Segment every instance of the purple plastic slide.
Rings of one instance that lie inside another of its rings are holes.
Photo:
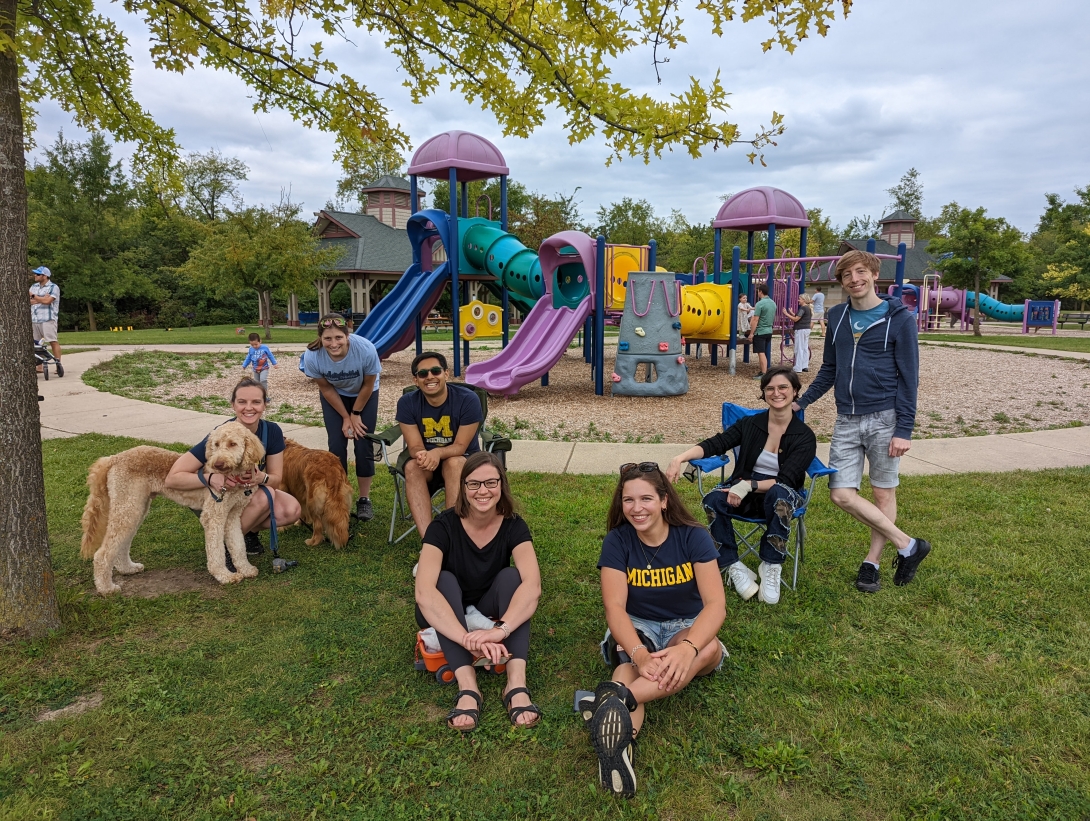
[[[577,333],[581,330],[586,319],[593,311],[593,295],[587,295],[574,309],[566,307],[554,308],[548,293],[536,303],[507,347],[496,356],[483,362],[471,364],[466,370],[465,381],[492,394],[515,395],[520,387],[540,378],[556,365]]]

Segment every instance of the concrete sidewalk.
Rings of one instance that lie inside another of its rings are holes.
[[[45,401],[40,403],[42,439],[66,437],[93,432],[132,437],[163,443],[195,443],[228,417],[153,404],[101,392],[81,382],[83,371],[122,352],[133,350],[132,346],[105,346],[97,351],[64,356],[66,376],[37,382]],[[952,439],[915,440],[909,455],[901,458],[901,471],[905,476],[1090,466],[1090,426],[1075,428]],[[692,444],[633,444],[516,440],[507,462],[511,470],[549,473],[612,474],[625,462],[657,461],[661,466]],[[281,423],[286,435],[311,448],[326,448],[325,428]],[[224,350],[226,346],[175,346],[157,349],[183,352]],[[818,456],[828,461],[828,444],[818,444]],[[284,350],[305,347],[284,345]]]

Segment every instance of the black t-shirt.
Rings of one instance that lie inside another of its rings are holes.
[[[416,426],[421,433],[426,450],[447,446],[453,443],[460,427],[464,425],[479,424],[483,421],[480,400],[471,389],[455,384],[447,384],[447,399],[438,407],[431,406],[420,389],[404,395],[398,400],[395,420],[399,423]],[[474,435],[466,449],[466,455],[480,451],[478,436]]]
[[[461,520],[452,509],[447,509],[435,518],[427,529],[423,542],[437,547],[443,554],[442,570],[449,571],[456,577],[463,592],[463,606],[476,605],[488,590],[501,570],[511,564],[513,549],[525,542],[532,541],[531,533],[525,521],[517,515],[503,520],[496,536],[484,548],[479,548],[465,532]]]
[[[277,424],[262,419],[259,423],[257,434],[258,438],[262,439],[262,427],[265,429],[266,450],[265,457],[259,466],[263,471],[267,457],[283,452],[285,448],[285,439],[281,428]],[[206,453],[207,435],[201,442],[191,448],[189,452],[194,455],[203,466],[207,462]],[[227,421],[237,421],[236,417]]]
[[[718,553],[711,537],[705,528],[693,526],[670,527],[666,540],[657,548],[650,548],[640,543],[637,532],[627,521],[605,535],[598,566],[621,570],[627,575],[628,589],[626,611],[629,615],[653,621],[695,618],[704,609],[692,566],[702,562],[718,562]]]

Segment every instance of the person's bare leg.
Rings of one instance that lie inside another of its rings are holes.
[[[504,694],[519,687],[526,687],[526,668],[527,664],[526,660],[512,658],[507,663],[506,667],[507,685],[504,690]],[[523,692],[512,697],[509,704],[510,708],[529,707],[532,703],[530,697]],[[524,712],[516,719],[519,726],[536,721],[536,715],[531,712]]]
[[[411,515],[422,539],[432,519],[431,501],[428,486],[433,473],[422,469],[411,459],[405,466],[405,479],[406,495]]]
[[[361,476],[356,476],[359,492],[359,497],[364,498],[370,498],[370,492],[374,476],[365,477]]]
[[[61,347],[59,341],[52,341],[50,344],[53,355],[55,358],[60,359],[61,357]]]
[[[768,359],[764,352],[760,352],[758,356],[759,369],[761,373],[767,372],[768,368]]]
[[[835,488],[830,491],[831,501],[858,521],[872,529],[871,549],[867,557],[867,561],[879,562],[885,539],[892,542],[897,549],[906,548],[911,540],[909,536],[899,529],[884,513],[882,509],[861,496],[855,488]],[[877,558],[872,558],[875,554],[875,544],[878,539]],[[895,515],[895,492],[893,499]]]
[[[460,482],[462,468],[465,462],[465,457],[450,457],[441,463],[442,472],[445,488],[446,508],[452,508],[457,502],[458,496],[461,491]]]
[[[459,691],[468,690],[480,694],[475,669],[472,665],[465,665],[454,671]],[[451,720],[451,725],[457,729],[473,727],[474,722],[470,716],[460,715]],[[476,700],[464,695],[454,706],[458,709],[473,709],[478,707]]]
[[[875,505],[891,524],[895,524],[897,517],[897,511],[896,488],[880,488],[871,486]],[[881,556],[887,540],[883,534],[872,529],[870,550],[866,560],[876,564],[880,563]]]

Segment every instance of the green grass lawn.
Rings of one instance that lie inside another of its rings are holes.
[[[391,490],[385,476],[376,481],[376,518],[346,551],[306,547],[298,527],[284,534],[282,553],[302,563],[288,574],[271,575],[267,553],[257,561],[262,575],[213,598],[190,592],[147,600],[94,596],[89,565],[78,559],[79,518],[86,492],[81,480],[94,458],[136,444],[134,440],[92,435],[43,443],[53,556],[65,630],[46,640],[0,647],[0,819],[380,819],[641,818],[688,819],[1085,818],[1090,807],[1090,638],[1087,610],[1087,470],[976,476],[906,477],[902,485],[901,525],[932,539],[936,548],[912,586],[893,588],[887,563],[882,592],[868,597],[851,589],[866,538],[864,530],[830,507],[824,490],[810,513],[808,553],[798,594],[786,592],[777,608],[741,602],[728,590],[728,621],[721,633],[732,654],[722,672],[651,708],[636,759],[639,795],[625,803],[596,788],[596,758],[571,705],[574,688],[591,687],[606,674],[595,648],[604,628],[595,566],[612,481],[607,477],[517,474],[512,482],[535,536],[546,591],[533,628],[529,684],[545,719],[536,731],[512,730],[500,706],[501,679],[485,676],[482,728],[464,740],[442,724],[455,691],[412,669],[414,537],[388,548],[383,537]],[[158,499],[131,552],[149,568],[203,569],[202,533],[194,515]],[[101,708],[53,723],[35,723],[36,714],[96,691],[106,696]]]
[[[1090,352],[1090,337],[1065,337],[1046,335],[984,335],[976,338],[971,334],[952,334],[926,333],[920,335],[920,340],[926,342],[955,342],[1040,349],[1082,352]]]
[[[58,333],[61,345],[87,345],[120,344],[143,345],[218,344],[237,344],[241,346],[247,344],[247,335],[252,332],[260,333],[264,342],[264,329],[258,324],[242,326],[233,325],[203,326],[190,328],[176,327],[170,330],[154,329],[115,332],[109,331],[70,331]],[[270,344],[285,343],[310,343],[317,335],[316,325],[301,328],[273,327]],[[423,335],[425,340],[449,341],[451,337],[450,331],[440,332],[428,332]],[[246,332],[240,335],[236,333],[237,327],[244,327]]]

